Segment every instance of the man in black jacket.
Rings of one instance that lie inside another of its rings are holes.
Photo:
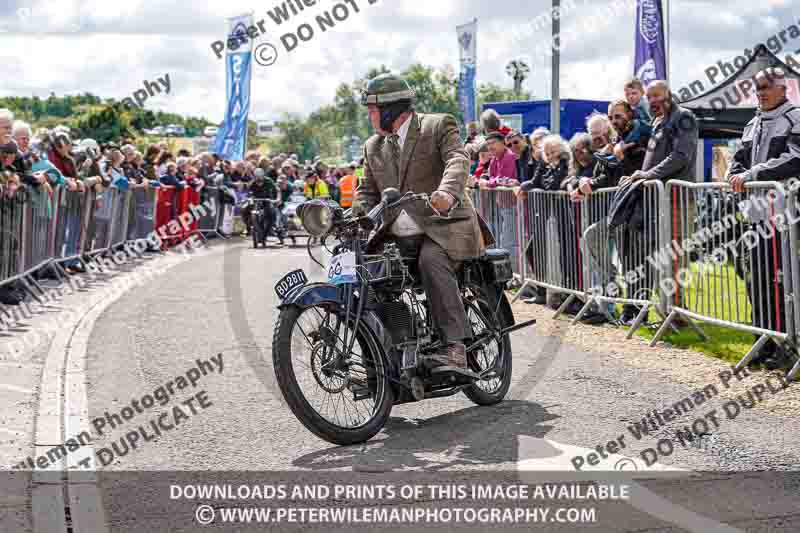
[[[510,149],[517,158],[517,177],[518,181],[523,182],[532,179],[536,166],[531,147],[523,134],[517,131],[513,131],[506,136],[505,141],[506,147]]]
[[[254,172],[254,181],[249,186],[250,196],[254,199],[267,199],[274,200],[278,198],[278,189],[273,180],[265,177],[264,169],[258,168]],[[248,231],[252,231],[251,224],[252,222],[251,217],[252,208],[250,204],[242,209],[242,219]],[[275,218],[273,213],[271,222],[275,223]]]

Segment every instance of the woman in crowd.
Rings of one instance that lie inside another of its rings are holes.
[[[570,146],[572,154],[572,165],[570,171],[570,175],[575,178],[579,179],[583,177],[592,177],[596,163],[593,156],[591,135],[584,132],[575,133],[570,141]]]
[[[142,167],[145,175],[148,180],[155,181],[158,179],[158,172],[157,168],[158,164],[158,160],[161,153],[161,150],[159,146],[154,144],[149,146],[146,150]]]
[[[539,248],[534,250],[530,246],[526,251],[526,257],[537,278],[546,280],[560,286],[578,289],[575,266],[578,259],[577,239],[573,210],[562,202],[549,202],[544,196],[536,206],[536,219],[534,231],[544,232],[549,237],[540,241]],[[572,157],[570,146],[560,135],[548,135],[542,139],[541,154],[543,165],[537,172],[535,179],[522,183],[521,188],[525,192],[536,189],[551,191],[564,190],[570,178],[570,168]],[[573,315],[580,310],[580,305],[574,304],[565,311]],[[544,295],[543,291],[538,291],[534,303],[543,303]],[[561,305],[557,298],[551,302],[554,307]],[[558,266],[554,265],[554,261],[558,261]]]
[[[166,150],[161,150],[161,151],[156,161],[156,172],[159,177],[165,174],[167,170],[167,163],[175,161],[173,154]]]
[[[112,149],[110,153],[110,158],[109,165],[107,169],[107,173],[110,177],[112,186],[123,190],[127,190],[129,184],[128,179],[124,172],[122,166],[126,156],[118,149]]]

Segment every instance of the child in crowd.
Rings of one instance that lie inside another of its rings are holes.
[[[480,143],[478,150],[478,161],[476,167],[474,171],[474,176],[477,178],[481,178],[483,174],[488,172],[489,163],[490,163],[492,156],[489,150],[487,142]]]
[[[175,162],[170,161],[166,163],[165,172],[160,178],[161,185],[175,187],[180,190],[184,187],[185,183],[178,175],[178,168]]]
[[[637,78],[633,78],[625,84],[624,88],[625,98],[634,112],[634,118],[639,120],[642,123],[650,124],[653,121],[649,111],[649,105],[645,94],[645,90],[641,81]]]

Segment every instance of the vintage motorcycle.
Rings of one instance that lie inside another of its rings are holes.
[[[266,241],[269,236],[273,236],[279,239],[282,245],[286,237],[286,229],[279,219],[278,224],[274,223],[275,218],[275,212],[279,204],[279,200],[254,198],[250,198],[243,203],[242,207],[251,205],[251,231],[254,248],[258,248],[259,244],[266,248]]]
[[[412,202],[421,202],[433,213],[428,194],[407,193],[401,197],[396,189],[386,189],[381,202],[369,213],[354,214],[327,200],[305,202],[300,213],[305,229],[324,244],[333,236],[337,242],[327,269],[328,282],[310,284],[302,269],[288,273],[274,287],[281,303],[272,345],[274,372],[283,395],[296,417],[307,429],[328,442],[345,446],[366,441],[379,432],[386,423],[393,405],[454,395],[461,392],[478,405],[491,405],[502,401],[510,386],[512,367],[511,332],[535,323],[535,319],[516,324],[504,290],[512,275],[508,250],[488,249],[482,258],[463,262],[457,274],[466,313],[472,329],[472,338],[466,341],[468,367],[476,376],[472,378],[425,365],[425,355],[434,352],[442,343],[430,315],[416,264],[420,237],[377,242],[375,231],[384,214]]]

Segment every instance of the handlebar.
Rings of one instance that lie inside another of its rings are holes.
[[[416,194],[410,191],[402,196],[399,200],[389,203],[386,196],[366,215],[373,223],[377,224],[378,219],[389,209],[395,208],[405,203],[413,201],[423,200],[429,203],[430,201],[430,196],[426,193],[422,193]]]

